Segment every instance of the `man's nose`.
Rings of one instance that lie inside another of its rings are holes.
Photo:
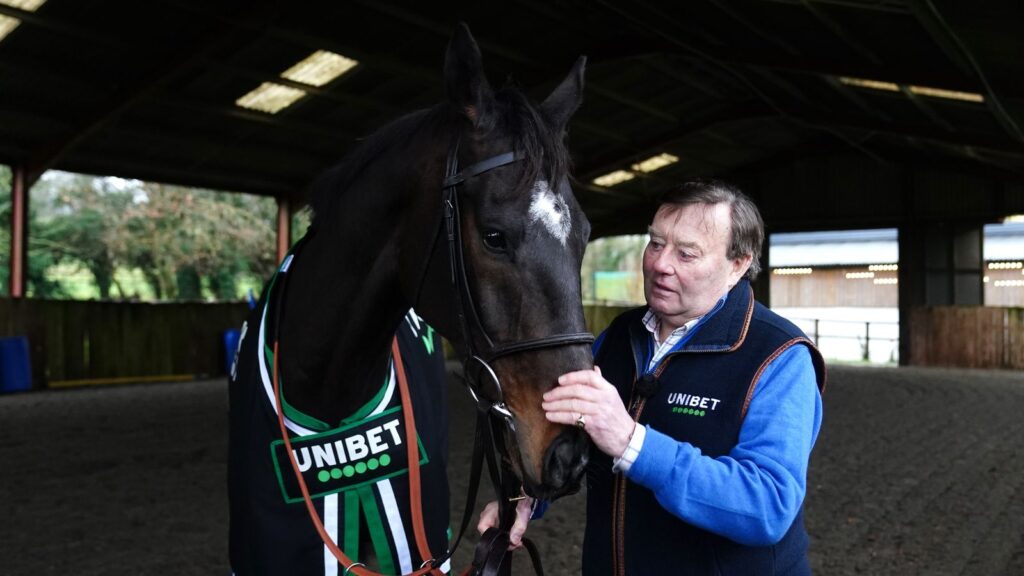
[[[674,274],[674,269],[672,265],[671,249],[666,247],[656,256],[654,263],[654,268],[656,272],[663,274]]]

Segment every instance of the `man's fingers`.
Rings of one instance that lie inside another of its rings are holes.
[[[546,400],[542,402],[542,408],[547,412],[570,412],[578,414],[592,414],[598,411],[599,406],[597,403],[578,398],[569,398],[560,400],[548,401]]]
[[[585,385],[573,384],[575,385],[565,385],[559,386],[543,394],[544,401],[555,401],[571,399],[579,399],[591,402],[595,399],[595,392],[593,388]]]
[[[510,531],[510,543],[517,547],[521,545],[521,541],[529,523],[532,512],[532,499],[528,498],[518,502],[516,510],[516,518]]]
[[[490,501],[481,512],[480,515],[477,527],[478,533],[483,534],[488,529],[498,526],[498,503],[495,501]]]
[[[598,388],[609,385],[601,375],[600,370],[595,366],[595,370],[584,370],[566,373],[562,375],[558,378],[558,382],[561,387],[576,385],[582,385],[593,388]]]
[[[566,425],[577,426],[580,415],[586,413],[574,412],[549,412],[545,412],[545,416],[548,421],[553,423]],[[592,423],[593,419],[588,417],[584,422],[588,425]]]

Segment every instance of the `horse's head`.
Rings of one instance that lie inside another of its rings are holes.
[[[587,460],[587,439],[581,430],[547,422],[541,406],[543,393],[557,385],[559,374],[593,367],[581,305],[580,268],[591,226],[574,198],[567,174],[568,156],[563,141],[568,120],[582,101],[584,58],[580,58],[566,79],[539,106],[532,103],[516,88],[492,91],[484,75],[479,49],[465,26],[459,26],[446,55],[445,75],[450,101],[457,111],[457,148],[449,152],[449,176],[456,172],[451,159],[457,160],[459,176],[448,192],[455,194],[456,238],[462,238],[454,253],[458,280],[463,322],[448,334],[482,358],[467,364],[467,376],[480,380],[480,396],[492,402],[502,402],[510,415],[504,428],[503,447],[529,493],[549,499],[576,490]]]

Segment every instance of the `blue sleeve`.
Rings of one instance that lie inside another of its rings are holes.
[[[775,544],[786,534],[802,505],[806,491],[806,479],[809,457],[821,424],[822,406],[809,349],[797,344],[785,351],[766,367],[757,383],[735,447],[729,454],[716,458],[705,456],[691,444],[678,441],[649,427],[639,455],[627,473],[629,479],[652,490],[660,504],[669,512],[687,522],[745,545],[760,546]]]
[[[592,345],[592,356],[596,357],[603,343],[607,330],[600,332],[595,341]]]

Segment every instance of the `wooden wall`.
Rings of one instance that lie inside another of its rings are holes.
[[[157,304],[0,299],[0,336],[26,335],[30,341],[35,389],[79,383],[193,378],[223,375],[225,371],[224,331],[240,327],[248,312],[245,304],[214,304],[192,303]],[[1024,308],[942,306],[917,308],[912,312],[913,365],[982,368],[1024,369]],[[596,335],[606,328],[612,319],[630,307],[584,306],[588,328]]]
[[[139,303],[80,301],[58,301],[31,299],[0,299],[0,336],[28,336],[30,344],[34,388],[74,383],[78,381],[102,381],[193,378],[225,374],[224,331],[240,327],[248,312],[245,304],[165,303]]]
[[[991,368],[1024,370],[1024,308],[971,307],[967,306],[916,307],[911,313],[911,336],[913,340],[911,365],[975,368]]]
[[[847,273],[868,273],[867,266],[828,268],[814,266],[812,275],[786,275],[771,273],[771,306],[780,308],[803,307],[887,307],[897,308],[898,304],[898,286],[894,284],[875,284],[874,279],[896,279],[897,275],[895,271],[874,272],[874,278],[846,278]]]

